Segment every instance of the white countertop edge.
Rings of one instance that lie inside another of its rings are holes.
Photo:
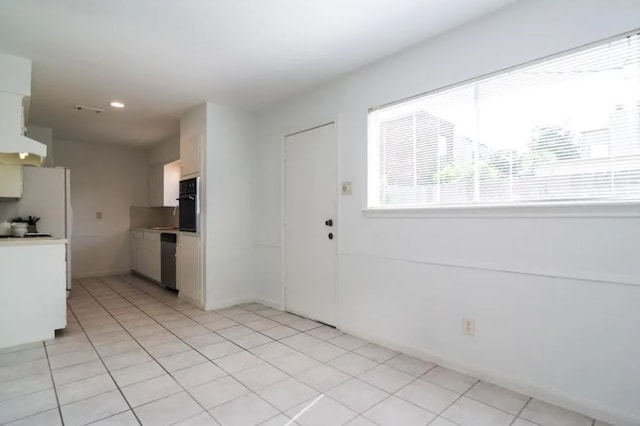
[[[51,245],[64,244],[68,243],[67,239],[51,237],[36,237],[20,238],[14,237],[16,238],[0,238],[0,247],[21,246]]]

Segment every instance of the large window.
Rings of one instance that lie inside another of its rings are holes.
[[[543,203],[640,201],[640,36],[632,35],[476,80],[372,111],[369,115],[369,208],[508,205]]]

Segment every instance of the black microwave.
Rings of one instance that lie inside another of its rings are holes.
[[[180,181],[179,190],[179,230],[185,232],[199,232],[200,205],[199,189],[200,178],[196,177]]]

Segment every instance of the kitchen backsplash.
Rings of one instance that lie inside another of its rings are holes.
[[[178,211],[172,207],[154,207],[132,206],[130,208],[130,224],[131,228],[165,227],[178,227],[179,221]]]
[[[7,221],[12,219],[17,216],[18,206],[18,202],[15,200],[6,200],[0,199],[0,222]]]

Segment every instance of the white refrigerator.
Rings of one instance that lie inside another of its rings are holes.
[[[59,167],[52,168],[42,167],[23,167],[23,195],[17,204],[17,216],[25,217],[30,215],[42,218],[37,224],[38,233],[49,233],[54,237],[67,239],[66,252],[67,276],[67,298],[71,289],[71,256],[72,212],[70,198],[70,170]]]

